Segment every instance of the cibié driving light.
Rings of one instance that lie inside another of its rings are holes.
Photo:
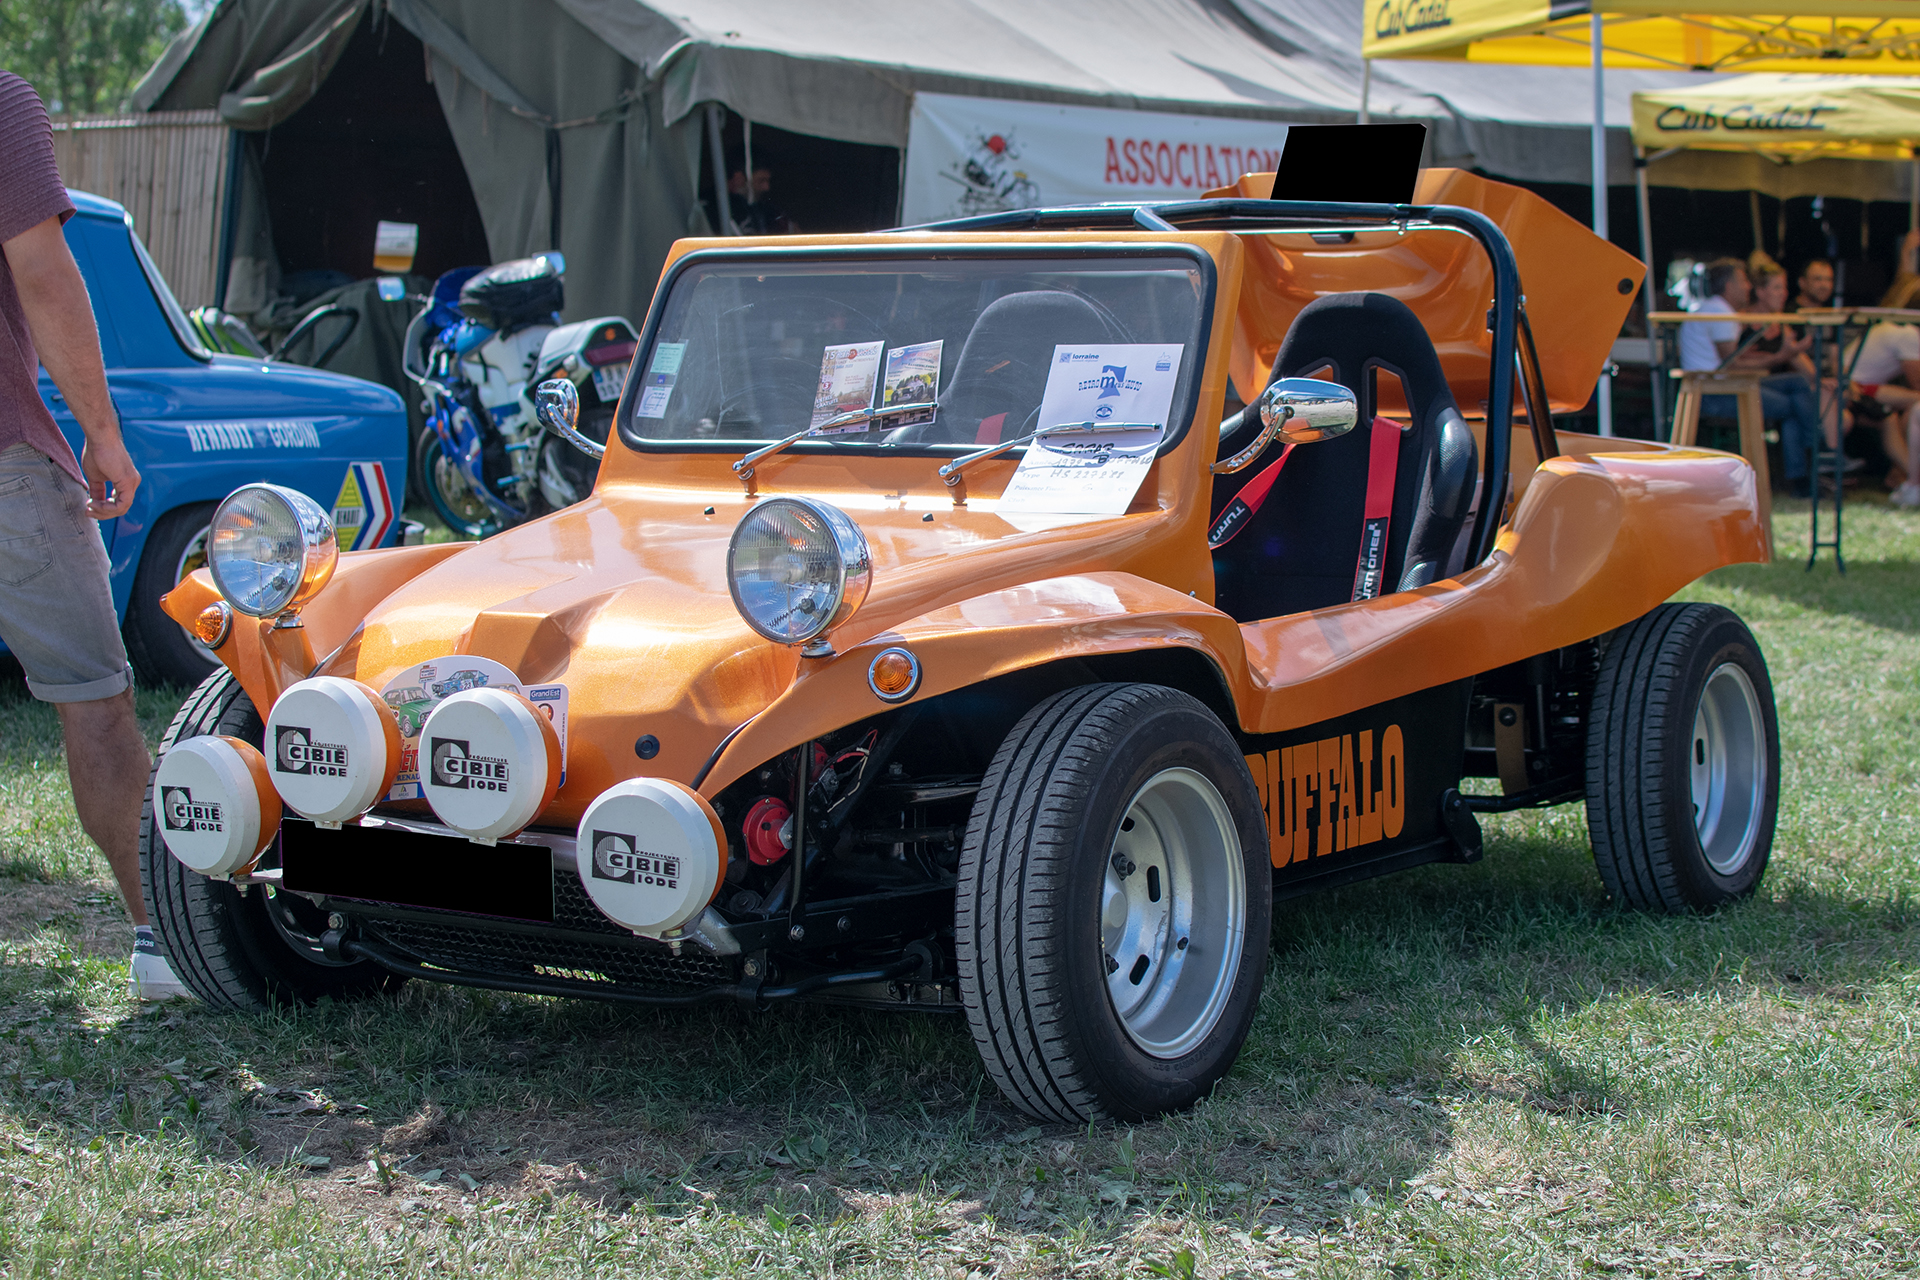
[[[264,729],[271,781],[286,806],[321,826],[337,826],[368,811],[392,785],[401,761],[402,739],[394,712],[374,689],[360,681],[324,675],[295,683],[275,702]]]
[[[252,484],[236,490],[217,508],[208,534],[208,564],[216,586],[234,608],[253,617],[280,617],[297,609],[327,585],[339,556],[333,525],[327,513],[304,494],[279,485]]]
[[[458,692],[438,703],[421,727],[418,746],[422,792],[438,817],[450,827],[480,843],[493,843],[523,830],[550,803],[559,786],[563,763],[557,733],[550,719],[522,695],[483,686]]]
[[[697,792],[675,781],[655,778],[638,778],[620,782],[599,795],[583,814],[577,834],[578,872],[588,895],[607,917],[638,935],[659,937],[673,934],[705,909],[718,891],[724,870],[725,837],[715,811]]]
[[[171,854],[188,868],[205,875],[222,877],[249,871],[277,835],[282,817],[282,804],[270,780],[266,761],[255,747],[236,738],[206,735],[177,742],[161,759],[152,784],[154,823]]]
[[[833,653],[823,634],[848,619],[863,604],[871,582],[871,560],[865,536],[845,511],[812,498],[775,497],[757,504],[735,529],[729,544],[727,563],[728,585],[734,604],[750,627],[763,637],[781,644],[800,646],[803,656],[822,657]]]

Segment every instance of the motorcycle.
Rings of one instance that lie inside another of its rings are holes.
[[[461,268],[442,274],[406,333],[403,367],[426,396],[427,427],[416,442],[413,465],[432,507],[457,536],[477,539],[578,501],[591,491],[598,464],[543,428],[532,398],[535,386],[558,377],[573,383],[580,401],[579,432],[600,445],[605,443],[638,339],[632,325],[619,315],[561,325],[565,263],[561,253],[551,251],[485,268]]]

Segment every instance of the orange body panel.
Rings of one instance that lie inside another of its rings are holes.
[[[1248,235],[1247,287],[1241,292],[1232,369],[1242,399],[1264,385],[1283,338],[1301,307],[1324,294],[1364,290],[1388,293],[1409,305],[1426,327],[1463,414],[1484,413],[1491,339],[1485,319],[1494,288],[1491,267],[1479,247],[1467,236],[1430,231],[1409,233],[1358,232],[1352,245],[1319,245],[1296,233],[1283,238]],[[1497,222],[1513,244],[1549,400],[1556,412],[1572,412],[1586,405],[1646,272],[1639,260],[1594,236],[1590,230],[1531,192],[1454,169],[1422,170],[1413,203],[1453,205],[1478,210]],[[1265,199],[1273,186],[1273,174],[1252,174],[1207,195]],[[1397,387],[1382,386],[1382,404],[1391,412],[1399,401]],[[1311,193],[1282,193],[1287,198],[1312,199]]]
[[[1003,517],[996,500],[1018,463],[1007,457],[970,467],[960,492],[941,484],[937,457],[838,457],[795,450],[764,460],[748,489],[731,471],[732,453],[637,452],[615,437],[590,499],[479,544],[351,554],[293,631],[241,624],[220,653],[263,710],[286,684],[319,669],[381,687],[411,665],[453,654],[485,655],[511,668],[525,684],[564,682],[570,691],[567,780],[540,822],[570,825],[608,785],[644,774],[690,783],[715,759],[698,790],[708,797],[783,750],[888,709],[866,684],[869,660],[888,644],[912,648],[925,672],[915,702],[1014,671],[1078,656],[1178,649],[1199,653],[1219,672],[1242,728],[1261,733],[1301,726],[1585,639],[1630,621],[1698,575],[1732,561],[1764,558],[1750,468],[1734,456],[1562,434],[1567,455],[1535,469],[1525,432],[1513,434],[1518,500],[1493,557],[1454,581],[1293,617],[1241,624],[1214,608],[1207,486],[1230,369],[1246,351],[1268,349],[1312,290],[1280,274],[1277,249],[1258,235],[1064,232],[1018,235],[1018,242],[1197,244],[1216,262],[1217,291],[1195,420],[1179,445],[1155,462],[1127,513],[1114,517]],[[873,586],[863,606],[831,636],[835,656],[811,659],[760,638],[741,621],[725,585],[729,535],[759,495],[809,494],[840,506],[862,527],[873,556]],[[1471,239],[1427,232],[1441,247],[1286,258],[1330,291],[1333,256],[1361,264],[1337,288],[1373,287],[1397,269],[1420,282],[1408,297],[1450,353],[1448,372],[1464,402],[1485,375],[1484,317],[1491,286]],[[1521,199],[1506,211],[1539,234],[1581,288],[1604,274],[1609,291],[1587,305],[1627,305],[1610,281],[1639,276],[1575,223],[1584,245]],[[1533,316],[1542,351],[1572,351],[1554,377],[1573,378],[1597,350],[1579,321],[1552,330],[1536,291]],[[168,613],[186,623],[214,597],[204,574],[167,597]],[[1497,185],[1459,175],[1437,179],[1450,200],[1466,182],[1499,219]],[[887,242],[1006,242],[1009,236],[924,233]],[[869,237],[793,237],[778,245],[870,243]],[[642,762],[634,747],[643,734],[658,739],[658,754]],[[1511,227],[1523,267],[1541,253]]]

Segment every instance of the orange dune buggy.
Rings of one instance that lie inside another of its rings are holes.
[[[1029,211],[880,235],[683,242],[664,272],[590,499],[484,542],[336,555],[325,515],[296,493],[258,485],[235,492],[213,523],[210,563],[164,602],[226,664],[180,710],[155,771],[142,851],[153,918],[179,974],[208,1004],[239,1009],[375,991],[401,978],[658,1005],[812,999],[964,1012],[991,1074],[1016,1106],[1044,1121],[1154,1115],[1200,1098],[1234,1063],[1257,1004],[1275,899],[1419,864],[1481,857],[1476,813],[1585,800],[1600,874],[1621,902],[1660,911],[1712,906],[1752,891],[1769,857],[1779,772],[1773,693],[1758,645],[1730,612],[1661,602],[1713,567],[1766,557],[1749,466],[1721,453],[1555,432],[1550,414],[1586,399],[1642,268],[1530,195],[1453,171],[1429,171],[1410,207],[1262,199],[1271,176],[1190,203]],[[542,411],[554,432],[575,438],[566,386],[548,385]],[[1463,794],[1467,777],[1498,777],[1503,795]]]

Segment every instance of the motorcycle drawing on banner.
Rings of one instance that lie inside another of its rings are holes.
[[[434,512],[461,538],[480,538],[576,502],[590,493],[599,464],[542,427],[531,394],[542,381],[562,377],[574,383],[580,398],[579,431],[598,442],[605,442],[638,338],[630,323],[619,315],[562,325],[565,261],[557,250],[488,267],[461,267],[440,276],[405,337],[404,367],[426,396],[427,427],[416,442],[413,463]]]

